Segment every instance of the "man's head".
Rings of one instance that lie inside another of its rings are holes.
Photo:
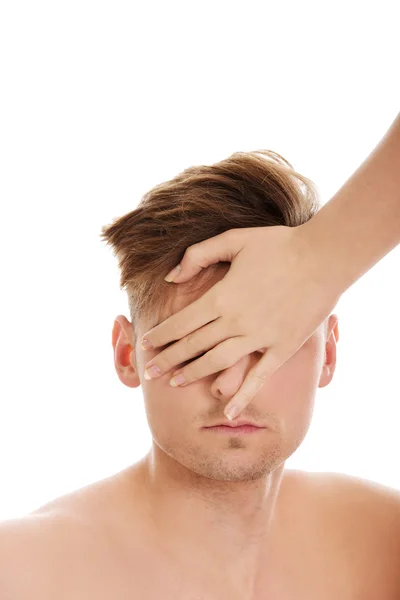
[[[169,385],[171,371],[152,381],[144,380],[144,364],[168,346],[161,347],[149,352],[141,349],[140,344],[141,336],[159,322],[152,320],[139,321],[136,336],[131,323],[123,316],[118,316],[114,324],[113,339],[115,369],[122,383],[130,387],[142,387],[148,423],[155,443],[162,451],[192,472],[218,481],[245,481],[259,478],[276,469],[294,453],[304,439],[311,421],[316,389],[328,385],[333,376],[336,363],[336,343],[338,339],[337,315],[330,315],[304,345],[268,379],[256,396],[240,416],[267,427],[249,436],[227,436],[202,429],[226,420],[223,413],[224,407],[237,391],[250,369],[261,356],[258,352],[245,356],[230,368],[206,377],[186,387],[173,387]],[[175,286],[176,293],[171,307],[161,313],[161,321],[197,299],[202,294],[183,291],[185,284]],[[203,293],[223,277],[230,266],[220,268],[209,281]],[[186,363],[174,367],[179,369]]]
[[[316,389],[330,383],[335,369],[338,334],[337,315],[331,315],[298,351],[271,376],[240,416],[267,427],[249,436],[227,436],[202,429],[225,420],[223,408],[237,391],[248,372],[261,355],[256,352],[243,358],[226,370],[209,376],[186,387],[176,388],[169,385],[170,372],[155,380],[148,381],[143,378],[144,365],[164,347],[148,352],[141,351],[140,340],[145,332],[198,298],[225,275],[231,264],[223,263],[209,267],[187,283],[176,285],[166,283],[163,278],[181,259],[187,246],[232,228],[279,225],[298,226],[309,220],[316,211],[317,204],[311,182],[278,161],[272,152],[272,162],[251,153],[237,153],[228,159],[210,167],[191,167],[170,182],[162,184],[147,194],[140,207],[102,232],[113,245],[120,262],[124,284],[134,295],[129,296],[132,324],[122,315],[115,320],[113,332],[114,363],[120,380],[129,387],[142,386],[148,423],[155,443],[159,449],[195,474],[222,481],[245,481],[259,478],[276,469],[298,448],[307,433],[311,420]],[[305,193],[294,182],[297,176],[306,187]]]

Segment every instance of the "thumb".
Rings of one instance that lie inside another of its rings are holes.
[[[203,269],[213,264],[220,262],[231,262],[243,246],[242,239],[239,235],[240,229],[231,229],[222,233],[192,245],[187,248],[181,261],[164,279],[169,282],[180,283],[186,282],[196,275]]]

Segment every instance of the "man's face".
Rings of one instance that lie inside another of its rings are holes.
[[[155,320],[137,324],[137,336],[135,340],[135,350],[131,355],[130,377],[120,370],[119,375],[122,382],[132,387],[142,384],[146,414],[154,442],[166,454],[195,473],[215,480],[226,481],[245,481],[259,478],[274,470],[293,454],[305,437],[311,421],[317,387],[323,387],[331,381],[336,363],[336,343],[333,332],[338,339],[337,315],[330,315],[326,334],[324,322],[296,353],[268,378],[255,397],[237,419],[248,419],[267,428],[248,435],[227,435],[203,428],[227,420],[223,413],[225,406],[237,391],[248,372],[263,354],[258,352],[245,356],[228,369],[208,376],[185,387],[173,387],[168,383],[173,371],[183,365],[176,365],[172,370],[158,378],[150,381],[143,379],[144,365],[167,346],[144,352],[140,347],[141,336],[156,324]],[[177,285],[171,311],[162,312],[160,322],[192,302],[223,277],[230,267],[224,267],[214,274],[202,292],[189,293],[184,291],[184,284]]]

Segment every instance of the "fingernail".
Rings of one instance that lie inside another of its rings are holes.
[[[234,405],[227,410],[223,412],[228,419],[232,420],[238,415],[239,411],[238,407]]]
[[[147,380],[158,377],[160,374],[161,376],[161,371],[159,367],[157,365],[153,365],[145,370],[144,373],[144,378]]]
[[[177,276],[180,273],[181,267],[179,263],[174,269],[172,269],[164,279],[168,282],[172,282]]]
[[[151,342],[148,339],[144,338],[141,343],[141,348],[144,350],[148,350],[153,348],[153,346]]]
[[[177,376],[171,378],[170,381],[170,385],[175,387],[185,383],[185,379],[183,375],[182,374],[178,374]]]

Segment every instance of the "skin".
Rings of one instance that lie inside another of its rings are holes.
[[[227,420],[223,412],[226,405],[239,388],[248,371],[260,357],[259,351],[244,357],[229,368],[192,383],[189,389],[169,385],[169,372],[154,380],[144,380],[144,365],[163,348],[144,352],[140,346],[141,336],[155,324],[149,321],[136,323],[136,331],[123,315],[115,319],[112,339],[116,372],[123,385],[135,388],[141,384],[148,422],[153,438],[152,448],[139,466],[144,497],[161,538],[168,539],[168,553],[182,566],[195,558],[196,565],[205,578],[223,572],[232,589],[247,594],[251,593],[265,568],[266,560],[273,561],[285,526],[284,516],[286,499],[283,482],[285,462],[301,444],[310,426],[317,387],[327,386],[332,379],[336,364],[336,343],[339,336],[337,315],[330,315],[298,351],[272,375],[238,419],[249,419],[266,428],[248,436],[229,436],[206,431],[202,427]],[[161,321],[200,297],[198,292],[189,292],[183,283],[177,287],[172,303],[161,316]],[[229,265],[216,271],[207,283],[206,290],[224,277]]]
[[[216,290],[177,315],[143,334],[154,349],[175,339],[175,345],[158,356],[156,364],[162,368],[175,366],[178,351],[182,361],[190,357],[190,350],[197,348],[209,350],[203,359],[186,366],[181,374],[189,383],[220,370],[221,358],[227,367],[255,349],[266,347],[268,351],[249,373],[226,408],[225,415],[239,415],[252,400],[269,376],[296,352],[333,309],[341,295],[400,242],[400,171],[399,167],[400,145],[400,113],[378,145],[331,199],[310,219],[297,228],[282,226],[234,229],[187,247],[179,266],[181,270],[175,282],[186,282],[207,266],[227,260],[233,264],[230,272]],[[213,320],[211,328],[202,326]],[[273,260],[265,261],[265,256],[271,256]]]
[[[399,565],[400,547],[400,492],[377,484],[334,473],[309,473],[284,469],[285,460],[299,447],[307,432],[311,419],[316,388],[330,384],[336,364],[337,316],[332,314],[294,355],[277,369],[247,408],[244,416],[269,427],[248,437],[221,436],[200,429],[221,420],[225,404],[259,356],[256,351],[228,368],[181,389],[169,386],[169,372],[155,380],[144,380],[143,368],[148,355],[140,349],[141,322],[137,333],[123,315],[116,318],[113,330],[114,360],[119,379],[130,388],[142,385],[149,425],[153,436],[153,446],[145,457],[117,474],[49,502],[26,517],[0,524],[0,597],[45,600],[64,594],[62,598],[144,598],[232,600],[290,599],[398,599],[400,595]],[[186,294],[182,286],[166,311],[175,312],[193,300],[197,293]],[[222,269],[208,285],[224,275]]]
[[[206,374],[197,372],[189,389],[168,387],[169,372],[156,381],[143,380],[143,363],[164,349],[159,342],[156,353],[142,355],[130,323],[122,315],[116,319],[113,331],[116,370],[122,382],[130,388],[142,385],[148,419],[154,440],[152,449],[143,460],[119,474],[47,504],[25,518],[0,523],[0,598],[42,599],[62,597],[128,598],[175,598],[285,599],[350,598],[399,600],[400,596],[399,564],[400,550],[400,494],[397,490],[336,474],[293,474],[283,470],[285,461],[305,438],[310,422],[316,388],[329,384],[335,370],[338,333],[335,314],[327,317],[325,334],[311,326],[325,308],[323,293],[307,294],[306,278],[295,280],[296,271],[289,270],[280,235],[273,242],[279,249],[267,277],[265,261],[253,263],[263,271],[263,277],[249,279],[248,294],[231,309],[228,326],[223,314],[218,315],[220,339],[237,335],[244,354],[230,369]],[[399,168],[400,118],[367,160],[312,220],[312,246],[318,249],[324,269],[342,292],[399,242]],[[251,399],[247,394],[243,415],[270,427],[250,438],[212,437],[200,428],[222,417],[222,410],[258,357],[246,353],[243,342],[249,336],[286,359]],[[215,255],[215,239],[203,242],[196,256],[198,266],[226,259],[227,248],[218,248],[224,256]],[[241,252],[242,262],[235,272],[239,283],[254,268],[247,242]],[[171,322],[150,333],[152,338],[168,345],[179,325]],[[239,286],[233,277],[220,291],[232,305]],[[289,342],[296,328],[308,339],[292,356]],[[181,261],[186,279],[197,273],[193,253]],[[205,303],[200,314],[190,313],[185,335],[212,308]],[[172,314],[196,299],[176,297]],[[286,273],[293,294],[286,295],[281,273]],[[251,324],[263,324],[265,333],[262,340]],[[139,334],[148,332],[156,323],[140,324]],[[264,253],[270,234],[255,253],[256,257]],[[277,285],[271,286],[271,276],[277,274]],[[159,552],[163,540],[165,553]]]

